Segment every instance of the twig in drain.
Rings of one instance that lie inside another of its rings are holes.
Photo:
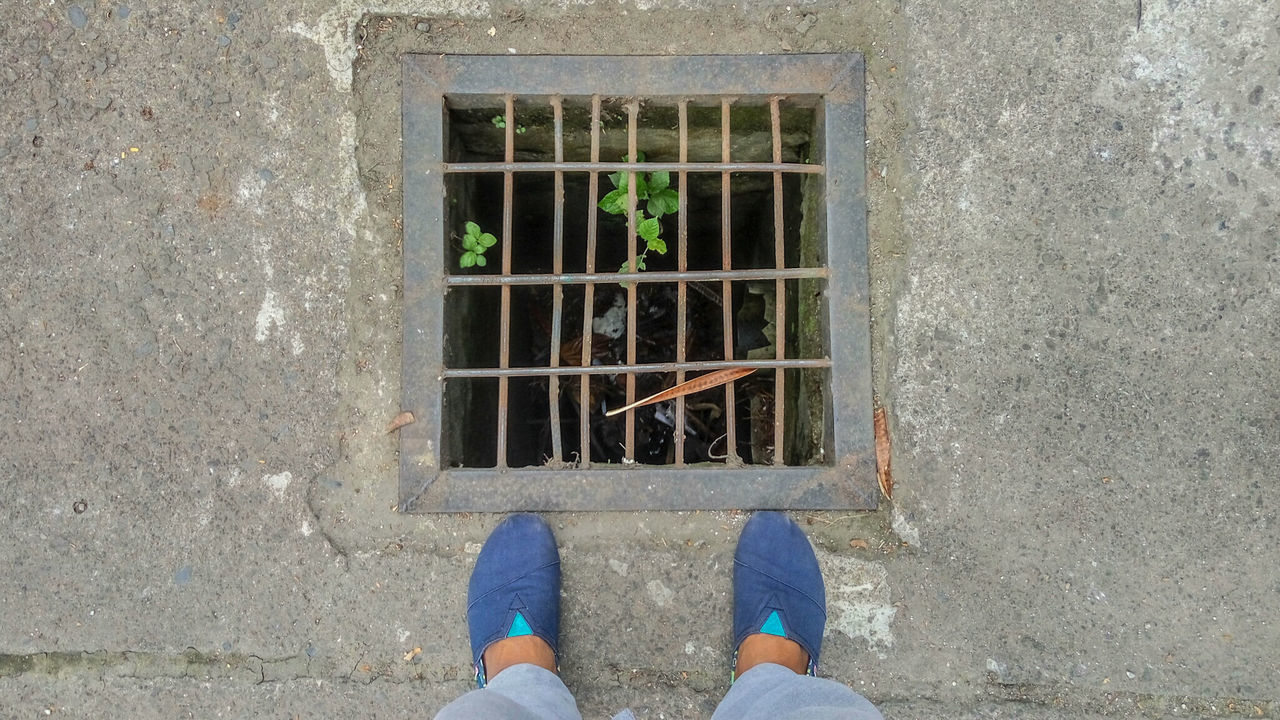
[[[610,410],[605,413],[606,417],[613,416],[635,408],[687,395],[698,392],[731,382],[754,372],[756,368],[728,368],[703,375],[687,381],[628,405]]]
[[[707,455],[710,459],[717,460],[724,460],[728,458],[727,446],[725,454],[717,454],[712,451],[716,445],[716,444],[727,438],[727,433],[725,433],[716,438],[708,447],[707,451]]]

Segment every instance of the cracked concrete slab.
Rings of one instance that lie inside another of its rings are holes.
[[[1244,0],[1124,3],[720,2],[302,2],[286,7],[128,0],[79,6],[7,3],[0,77],[0,292],[0,438],[5,536],[0,549],[0,696],[15,713],[243,715],[427,715],[470,686],[463,588],[494,515],[407,517],[395,513],[396,438],[385,427],[399,409],[398,74],[388,72],[402,52],[634,53],[863,51],[867,57],[867,151],[875,393],[891,415],[897,494],[877,514],[799,516],[823,558],[832,602],[821,671],[868,695],[891,717],[1276,716],[1279,599],[1275,483],[1280,466],[1280,298],[1276,147],[1278,9]],[[565,561],[565,677],[590,716],[631,705],[641,717],[707,717],[727,685],[730,558],[744,515],[733,513],[552,514]]]

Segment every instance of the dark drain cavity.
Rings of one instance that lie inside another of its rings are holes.
[[[405,64],[405,407],[424,420],[402,430],[401,506],[403,510],[730,507],[874,507],[874,460],[871,449],[864,206],[862,194],[861,60],[855,56],[755,57],[706,58],[574,58],[410,57]],[[728,382],[617,412],[698,377],[710,382],[730,375]],[[683,82],[656,92],[643,80],[617,88],[617,78],[644,78],[646,68]],[[844,132],[833,152],[831,128]],[[500,78],[520,78],[519,87],[503,85]]]

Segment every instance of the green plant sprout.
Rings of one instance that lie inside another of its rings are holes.
[[[644,250],[634,259],[637,271],[645,269],[645,258],[650,251],[660,254],[667,253],[667,243],[660,237],[661,229],[660,218],[666,214],[678,212],[679,196],[677,191],[670,187],[670,173],[666,171],[655,171],[649,173],[635,172],[635,180],[637,222],[636,231],[645,244]],[[631,172],[619,171],[608,176],[615,189],[606,194],[597,204],[600,209],[614,215],[626,215],[628,211],[628,180]],[[620,273],[630,272],[630,259],[619,268]],[[645,156],[643,152],[637,152],[637,162],[645,162]],[[622,156],[623,163],[628,161],[628,156]]]
[[[506,129],[506,124],[505,117],[502,115],[494,115],[491,120],[494,126],[500,129]],[[522,125],[517,125],[515,129],[515,134],[524,134],[528,129]]]
[[[462,243],[464,250],[459,260],[460,267],[464,269],[476,266],[484,267],[488,263],[483,253],[497,243],[497,238],[492,234],[483,232],[478,224],[471,221],[466,221],[466,232],[462,239]]]

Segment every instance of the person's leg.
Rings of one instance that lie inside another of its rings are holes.
[[[485,688],[471,691],[445,707],[436,716],[436,720],[474,720],[478,718],[497,720],[580,720],[581,716],[571,693],[556,673],[530,663],[523,663],[508,667],[490,679]]]
[[[761,663],[738,677],[712,716],[712,720],[882,720],[881,714],[868,700],[841,683],[831,680],[800,674],[779,664]]]
[[[821,720],[878,720],[881,716],[870,702],[840,683],[815,677],[825,621],[825,588],[815,554],[802,530],[786,516],[775,512],[756,513],[744,528],[734,558],[734,683],[713,716],[713,720],[733,718],[744,720],[784,720],[806,718]]]
[[[557,674],[560,581],[559,556],[551,529],[534,515],[514,515],[503,521],[490,535],[479,555],[468,588],[468,627],[479,690],[468,693],[441,710],[437,719],[486,717],[498,720],[581,720],[574,699]]]

